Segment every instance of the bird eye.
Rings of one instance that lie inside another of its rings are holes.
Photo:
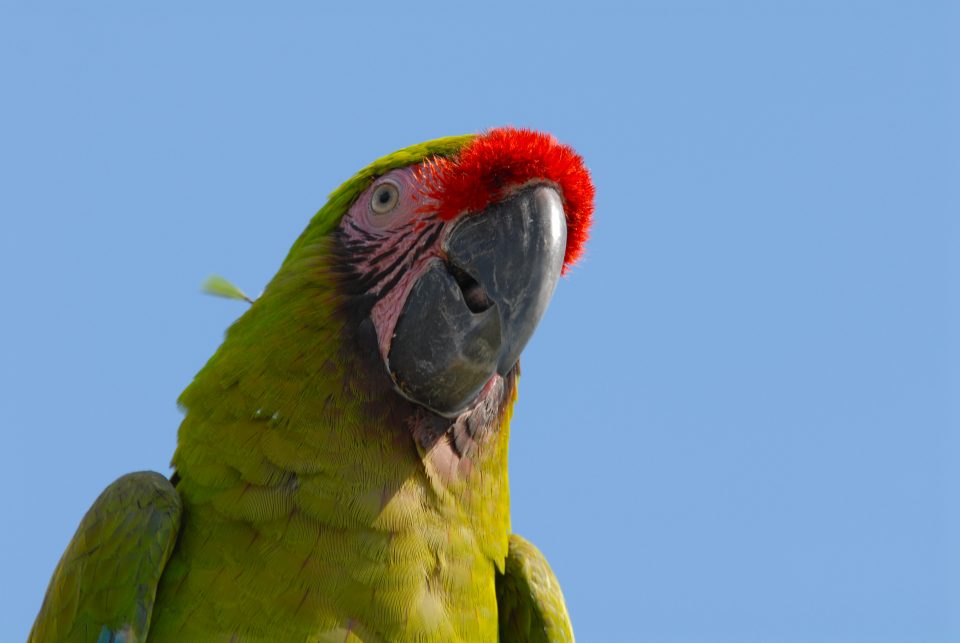
[[[385,182],[376,187],[373,193],[371,201],[371,206],[374,212],[378,214],[385,214],[395,208],[399,200],[399,191],[396,185],[389,182]]]

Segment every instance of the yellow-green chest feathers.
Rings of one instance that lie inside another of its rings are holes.
[[[509,413],[516,378],[510,377],[502,408],[480,410],[498,422],[473,435],[464,422],[435,434],[426,415],[420,426],[299,424],[285,423],[280,417],[236,419],[226,426],[211,421],[194,427],[189,413],[175,460],[187,518],[176,551],[161,582],[151,636],[161,640],[345,640],[348,631],[363,641],[457,641],[496,640],[498,623],[495,574],[504,570],[510,526],[506,468]]]

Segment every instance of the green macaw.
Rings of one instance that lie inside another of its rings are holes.
[[[593,186],[579,155],[547,134],[503,127],[480,134],[438,139],[407,148],[373,162],[336,190],[301,235],[266,290],[230,328],[222,345],[178,400],[185,412],[170,480],[153,471],[127,474],[108,487],[87,513],[55,570],[29,641],[165,641],[573,641],[572,630],[558,582],[539,550],[510,531],[507,454],[511,410],[516,397],[519,355],[543,314],[561,273],[580,256],[593,210]]]

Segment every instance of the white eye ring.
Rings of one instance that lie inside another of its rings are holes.
[[[371,199],[371,208],[375,214],[386,214],[395,208],[399,201],[399,190],[396,185],[389,181],[385,181],[374,189]]]

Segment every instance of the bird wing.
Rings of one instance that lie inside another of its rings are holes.
[[[154,471],[127,474],[107,487],[84,517],[55,570],[39,613],[29,636],[29,642],[132,643],[146,638],[159,580],[176,542],[183,507],[176,490],[166,478]]]
[[[496,588],[499,616],[500,643],[544,643],[573,642],[574,638],[570,621],[559,583],[542,553],[531,543],[514,534],[510,536],[509,549],[503,574],[497,574]]]

